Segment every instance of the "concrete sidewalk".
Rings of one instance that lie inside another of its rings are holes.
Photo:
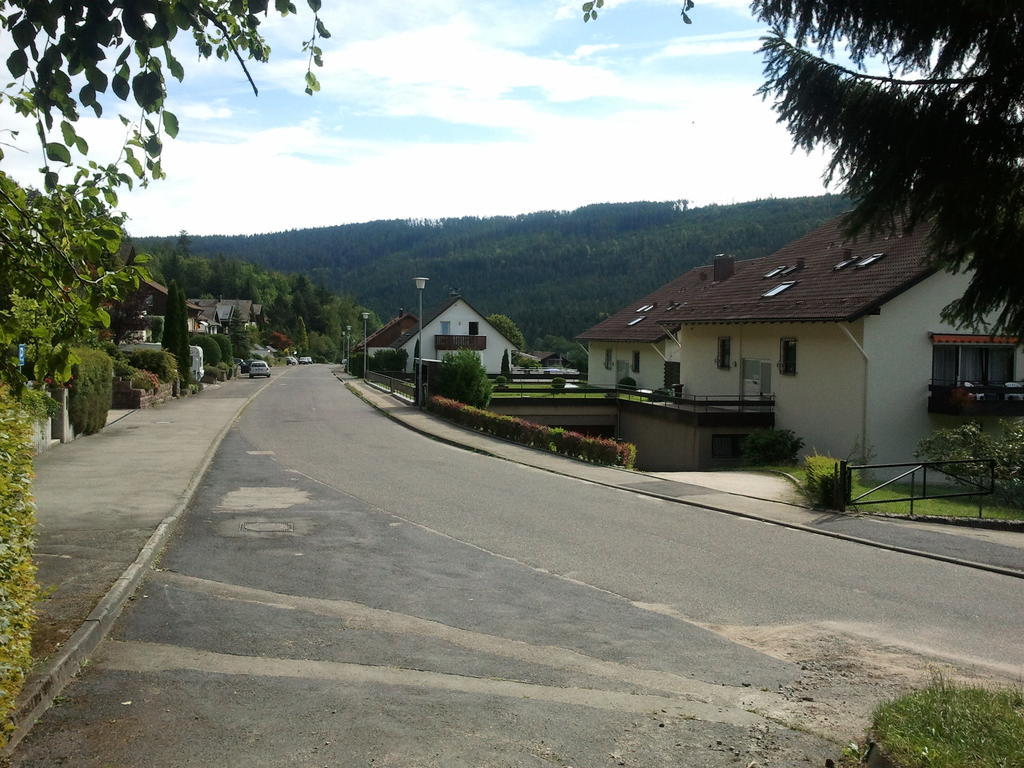
[[[543,470],[657,498],[871,546],[990,571],[1024,579],[1024,535],[1017,532],[955,527],[934,523],[877,518],[817,511],[800,504],[777,479],[757,473],[721,472],[646,473],[596,465],[520,445],[455,425],[417,408],[406,401],[355,378],[348,378],[335,370],[335,375],[368,403],[400,423],[427,436],[455,445]]]
[[[176,521],[186,507],[225,433],[242,409],[269,381],[254,390],[235,380],[207,387],[201,394],[148,409],[118,412],[103,431],[37,455],[33,488],[37,509],[37,541],[35,553],[43,599],[38,605],[32,652],[37,663],[20,697],[14,717],[16,728],[5,751],[11,750],[102,639],[163,546]]]

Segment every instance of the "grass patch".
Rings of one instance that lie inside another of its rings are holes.
[[[982,516],[987,518],[1017,520],[1024,519],[1024,509],[997,504],[993,495],[986,496],[966,496],[954,498],[928,499],[915,499],[913,506],[913,514],[919,516],[978,517],[979,500],[982,508]],[[876,514],[901,515],[910,514],[911,509],[909,501],[854,506],[864,511]],[[873,493],[868,499],[873,500],[896,499],[911,496],[911,485],[907,483],[896,483]],[[852,497],[854,498],[872,489],[883,480],[872,482],[855,473],[852,485]],[[937,492],[957,492],[962,489],[955,486],[945,486]],[[921,486],[917,484],[915,494],[921,494]]]
[[[994,496],[964,496],[959,498],[915,500],[913,510],[914,516],[978,517],[979,498],[981,500],[983,517],[993,519],[1024,520],[1024,510],[995,503]],[[806,488],[806,472],[803,465],[759,465],[740,468],[736,471],[764,471],[783,472],[796,478],[802,489]],[[908,501],[863,505],[855,508],[872,514],[887,515],[910,515],[910,505]],[[869,498],[882,500],[902,498],[911,495],[910,483],[896,483],[872,494]],[[856,497],[874,488],[882,481],[870,482],[856,473],[853,480],[852,496]],[[919,495],[921,491],[919,483],[914,492]],[[957,488],[951,487],[950,492],[957,492]]]
[[[879,706],[873,716],[872,733],[892,758],[905,768],[1024,768],[1024,692],[1018,689],[989,690],[957,684],[937,676],[926,688],[905,695]]]

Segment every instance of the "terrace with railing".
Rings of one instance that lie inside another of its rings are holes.
[[[1010,381],[998,384],[981,384],[970,381],[933,380],[929,385],[928,412],[937,414],[1005,417],[1024,416],[1024,381]]]

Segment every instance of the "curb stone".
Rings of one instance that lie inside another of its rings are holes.
[[[10,715],[15,725],[0,753],[0,758],[8,757],[67,684],[73,679],[106,635],[164,547],[176,524],[189,505],[225,436],[245,409],[270,383],[269,379],[245,400],[214,438],[174,508],[157,526],[135,559],[115,581],[81,625],[53,656],[31,673],[28,682],[19,695],[14,711]]]
[[[650,491],[631,488],[578,476],[546,467],[534,465],[495,454],[489,451],[436,435],[412,424],[380,407],[355,389],[354,380],[345,380],[335,374],[348,390],[379,412],[408,429],[441,442],[495,458],[540,469],[549,473],[572,478],[621,491],[752,520],[884,550],[952,564],[1024,580],[1024,570],[1017,570],[886,543],[851,535],[786,521],[688,499],[682,499]],[[472,434],[502,440],[493,436],[485,435],[453,423],[443,422],[448,426]],[[619,467],[604,467],[635,475],[644,476],[640,473]],[[510,441],[502,441],[525,448],[529,448]],[[388,392],[380,391],[381,396],[389,396]],[[731,494],[748,498],[757,498],[738,494]],[[788,504],[797,507],[801,505]]]

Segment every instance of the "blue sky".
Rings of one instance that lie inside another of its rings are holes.
[[[755,92],[762,79],[757,40],[763,32],[740,0],[698,0],[689,26],[681,22],[679,0],[607,0],[598,20],[584,23],[578,1],[375,0],[371,4],[324,0],[323,17],[333,36],[323,42],[325,65],[318,73],[323,90],[312,98],[302,93],[305,62],[299,47],[310,29],[310,14],[271,20],[265,31],[273,49],[271,63],[251,67],[261,94],[256,98],[234,62],[197,62],[184,39],[178,54],[186,68],[185,82],[171,88],[167,107],[178,115],[182,132],[164,148],[168,179],[123,197],[132,234],[251,233],[381,219],[510,214],[549,209],[569,209],[595,202],[686,199],[695,205],[822,193],[823,156],[793,152],[789,136]],[[112,109],[100,120],[82,121],[95,153],[113,152],[122,130]],[[26,183],[39,158],[23,158],[4,165]]]

